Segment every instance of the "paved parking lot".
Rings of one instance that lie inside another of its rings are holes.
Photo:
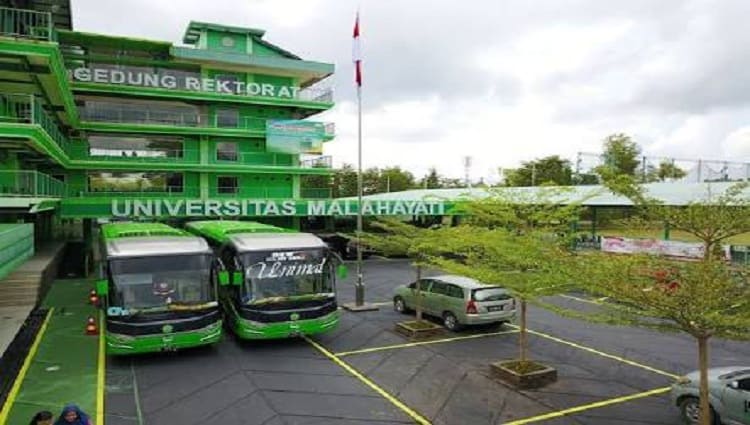
[[[514,326],[477,328],[429,341],[411,343],[393,332],[393,324],[405,317],[393,312],[388,302],[394,286],[413,278],[414,272],[406,261],[376,259],[365,262],[368,301],[383,303],[379,311],[363,313],[343,313],[339,329],[308,341],[301,339],[255,343],[239,342],[228,336],[217,348],[192,350],[168,355],[148,356],[125,359],[110,358],[107,364],[106,408],[108,425],[221,423],[254,424],[388,424],[422,421],[437,424],[498,424],[502,423],[589,424],[680,424],[676,409],[670,405],[665,391],[676,375],[695,369],[697,353],[694,342],[682,335],[663,335],[640,329],[594,325],[561,318],[549,312],[532,308],[529,317],[531,357],[558,368],[559,381],[538,391],[515,391],[489,377],[488,363],[517,356],[517,330]],[[712,365],[745,364],[750,356],[749,344],[715,341],[711,348]],[[557,297],[552,301],[583,309],[596,307],[580,298]],[[342,302],[353,300],[353,272],[348,280],[338,286]]]

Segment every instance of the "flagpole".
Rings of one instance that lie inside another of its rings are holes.
[[[357,181],[358,189],[357,228],[357,280],[355,290],[355,302],[356,306],[362,306],[364,303],[364,288],[362,266],[362,257],[361,234],[363,230],[362,203],[363,188],[362,167],[362,117],[361,94],[361,85],[357,85],[357,92],[358,116],[358,177]]]

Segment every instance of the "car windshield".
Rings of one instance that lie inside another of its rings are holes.
[[[202,254],[195,255],[160,256],[120,259],[110,261],[110,273],[116,289],[114,304],[131,309],[156,309],[161,308],[168,310],[170,306],[177,307],[181,305],[199,305],[215,301],[210,282],[210,276],[211,256]]]
[[[328,260],[327,249],[309,249],[307,250],[256,252],[246,253],[243,258],[243,263],[247,265],[244,301],[248,303],[257,303],[290,299],[312,297],[316,295],[329,295],[334,292],[333,281],[332,264]]]
[[[499,301],[506,300],[512,298],[505,289],[498,287],[490,287],[486,288],[483,288],[472,290],[473,298],[476,301]]]

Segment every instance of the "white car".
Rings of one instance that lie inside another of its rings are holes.
[[[708,370],[709,392],[709,401],[714,425],[750,425],[750,365],[741,367],[731,367],[713,368]],[[699,370],[679,378],[677,382],[672,385],[671,396],[675,405],[679,407],[682,418],[688,424],[697,424],[699,411]]]

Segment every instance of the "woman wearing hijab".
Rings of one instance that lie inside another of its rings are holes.
[[[87,414],[80,409],[77,405],[73,404],[67,404],[63,409],[61,414],[57,420],[54,425],[93,425],[89,418]]]

